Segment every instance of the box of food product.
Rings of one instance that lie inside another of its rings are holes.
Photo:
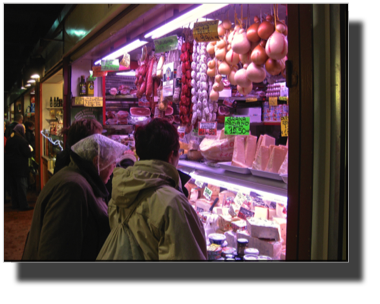
[[[280,233],[280,226],[276,223],[273,221],[264,220],[253,218],[248,218],[247,221],[247,230],[249,234],[253,237],[259,238],[270,239],[277,241],[281,240]]]
[[[281,242],[277,241],[262,239],[250,236],[247,231],[237,232],[237,238],[244,238],[248,239],[248,247],[258,248],[260,256],[261,255],[268,256],[274,259],[279,259],[281,254],[282,246]]]

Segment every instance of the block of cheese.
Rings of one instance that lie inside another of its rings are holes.
[[[255,213],[254,218],[256,219],[267,220],[268,218],[268,208],[266,207],[255,206],[254,209]]]
[[[287,152],[283,161],[278,171],[279,174],[288,174],[288,152]]]
[[[231,216],[227,216],[219,215],[217,222],[218,228],[224,231],[228,231],[231,230],[231,224],[232,218]]]
[[[266,168],[265,171],[276,173],[278,173],[279,170],[284,160],[287,153],[287,149],[286,147],[282,147],[274,146],[270,153],[270,155],[268,163]]]
[[[196,201],[199,197],[199,191],[197,189],[193,188],[192,187],[190,194],[189,200],[192,201]]]
[[[219,202],[218,202],[222,207],[229,206],[234,199],[236,195],[236,193],[226,190],[224,190],[219,193]]]
[[[199,149],[204,158],[211,161],[222,162],[227,161],[231,161],[232,159],[234,147],[234,141],[235,135],[224,135],[224,129],[217,132],[217,138],[208,137],[206,136],[199,145]]]
[[[273,217],[277,216],[276,215],[276,209],[273,209],[269,208],[268,211],[268,220],[273,220]]]
[[[279,225],[280,229],[280,233],[282,241],[282,242],[286,244],[286,234],[287,224],[287,220],[283,218],[273,217],[273,221]]]
[[[280,241],[281,240],[280,235],[280,227],[276,222],[272,221],[258,219],[252,218],[248,218],[247,221],[247,230],[249,234],[253,237],[267,239],[271,239],[276,241]]]
[[[228,244],[229,247],[237,248],[237,236],[236,232],[230,231],[228,231],[223,234],[226,236],[226,240]]]
[[[196,211],[199,212],[209,211],[210,208],[212,204],[212,202],[202,198],[197,200],[196,200],[195,204],[196,208]]]
[[[281,252],[282,246],[281,242],[277,241],[266,240],[253,237],[250,236],[248,239],[249,243],[249,247],[257,248],[259,250],[259,254],[271,257],[274,259],[279,259],[280,254]],[[239,237],[239,232],[238,234],[238,239]]]
[[[270,145],[275,145],[275,138],[272,137],[268,135],[264,134],[265,135],[260,135],[259,140],[258,140],[256,148],[255,159],[257,158],[259,152],[259,148],[262,146],[270,147]]]
[[[256,151],[257,137],[258,136],[249,135],[247,137],[246,135],[245,148],[245,165],[248,167],[252,167],[252,163],[253,163]]]
[[[270,148],[266,146],[261,145],[258,149],[259,150],[255,160],[253,163],[252,167],[253,169],[260,170],[264,171],[266,167],[269,160],[269,158]]]
[[[236,135],[234,141],[234,146],[232,159],[231,164],[232,166],[241,167],[247,167],[245,163],[245,146],[246,136],[242,135]]]
[[[243,220],[239,218],[233,218],[231,222],[231,227],[232,231],[237,232],[239,229],[239,231],[246,230],[247,223],[246,220]],[[236,220],[237,219],[239,220]]]

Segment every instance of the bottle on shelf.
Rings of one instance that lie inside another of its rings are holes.
[[[53,100],[51,96],[50,99],[50,107],[53,107]]]
[[[83,75],[81,75],[81,79],[79,85],[79,96],[86,96],[87,94],[87,89],[85,80],[85,76]]]
[[[94,81],[89,80],[89,76],[87,79],[87,96],[94,96]]]
[[[60,100],[59,96],[58,98],[57,96],[56,102],[56,106],[59,107],[60,105],[59,106]]]
[[[53,106],[54,107],[58,106],[56,104],[56,97],[54,97]]]

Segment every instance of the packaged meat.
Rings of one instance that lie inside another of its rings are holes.
[[[110,119],[106,120],[106,125],[117,125],[119,124],[118,119],[114,118],[112,119]]]
[[[118,93],[118,92],[117,88],[111,88],[109,91],[110,94],[114,96]]]
[[[125,119],[129,117],[129,112],[127,111],[119,111],[116,113],[116,117],[120,120],[121,119]]]
[[[131,107],[130,110],[130,114],[134,116],[150,116],[151,112],[150,109],[142,107]]]

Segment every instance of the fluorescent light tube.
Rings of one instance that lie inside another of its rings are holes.
[[[24,86],[26,87],[30,87],[32,85],[29,83]]]
[[[137,48],[142,46],[148,43],[148,41],[141,41],[138,39],[131,43],[106,56],[102,58],[102,59],[95,62],[95,66],[96,65],[101,63],[101,60],[114,59],[115,59],[123,55],[136,49]]]
[[[222,8],[229,4],[203,4],[179,17],[171,21],[157,29],[149,33],[144,36],[146,38],[150,37],[154,39],[161,37],[166,34],[174,30],[183,26],[186,26],[191,23],[202,17]]]
[[[33,80],[28,80],[27,83],[35,83],[37,81]]]
[[[127,72],[122,72],[116,73],[116,75],[123,76],[135,76],[135,71],[129,71]]]
[[[39,74],[34,74],[30,77],[33,79],[37,79],[40,78]]]

